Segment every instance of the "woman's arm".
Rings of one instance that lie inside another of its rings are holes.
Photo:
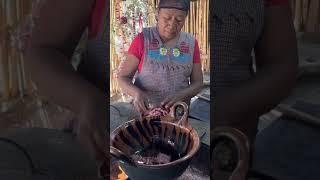
[[[128,54],[125,61],[123,61],[120,65],[116,76],[120,87],[123,93],[127,94],[134,98],[134,99],[133,103],[137,111],[141,113],[145,112],[147,110],[146,99],[145,93],[140,89],[133,84],[132,81],[134,76],[138,69],[139,61],[139,60],[135,55],[129,54]]]
[[[193,65],[192,73],[190,79],[190,86],[180,92],[188,99],[192,98],[193,97],[199,93],[202,90],[203,86],[203,76],[202,67],[200,63],[198,63]]]
[[[133,85],[132,81],[135,74],[138,69],[139,62],[138,58],[131,54],[128,54],[125,61],[121,62],[120,66],[119,66],[117,74],[117,78],[119,85],[120,89],[121,87],[122,92],[133,97],[137,96],[141,91],[139,88]]]
[[[251,80],[237,87],[230,88],[221,94],[217,94],[214,101],[213,112],[214,112],[213,123],[214,127],[221,125],[228,125],[236,127],[242,130],[250,136],[254,138],[258,117],[267,112],[277,105],[283,99],[288,96],[288,95],[295,84],[297,74],[298,60],[296,38],[290,11],[289,4],[276,7],[270,7],[266,8],[265,21],[264,29],[261,36],[255,48],[256,61],[257,65],[257,72],[255,77]]]
[[[97,96],[96,98],[104,98],[101,92],[95,87],[85,80],[78,74],[76,73],[71,64],[71,58],[74,50],[81,36],[88,24],[93,5],[94,0],[71,0],[67,1],[59,0],[47,0],[43,5],[39,14],[40,17],[33,31],[26,53],[26,67],[32,79],[37,86],[39,93],[52,101],[69,109],[76,113],[80,113],[84,104],[92,97]]]
[[[27,70],[38,89],[39,93],[43,96],[56,103],[69,109],[75,113],[77,117],[77,125],[74,129],[80,142],[85,146],[90,154],[95,157],[99,166],[106,160],[106,138],[104,134],[107,126],[106,98],[103,92],[81,77],[73,68],[71,64],[71,58],[74,50],[81,36],[88,24],[93,6],[94,0],[46,0],[43,5],[39,13],[39,18],[33,31],[30,41],[26,50],[25,61]]]

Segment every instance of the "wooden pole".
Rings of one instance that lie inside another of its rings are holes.
[[[18,43],[18,37],[14,38],[17,39],[15,43],[16,43],[14,48],[12,48],[12,49],[16,63],[14,67],[16,69],[16,73],[15,75],[16,79],[14,79],[14,83],[15,81],[17,88],[16,86],[17,91],[15,95],[15,96],[20,95],[18,96],[23,97],[24,91],[23,80],[23,76],[22,74],[23,68],[21,63],[22,59],[22,52],[18,51],[18,50],[20,43],[19,41]],[[15,10],[15,15],[16,15],[15,19],[15,23],[13,27],[16,31],[19,31],[17,35],[19,35],[21,30],[22,29],[16,29],[21,27],[19,27],[18,23],[20,23],[23,17],[23,12],[22,5],[21,7],[22,2],[18,0],[16,0],[16,6],[12,8],[16,9]]]
[[[309,4],[309,0],[303,0],[302,5],[302,24],[301,31],[305,31],[308,14]]]
[[[301,27],[302,19],[302,0],[296,0],[295,11],[294,24],[296,31],[300,31]]]
[[[301,111],[295,109],[285,104],[281,104],[276,107],[276,110],[284,114],[293,117],[297,117],[294,120],[303,122],[315,125],[320,126],[320,118],[317,117]]]
[[[207,45],[207,49],[206,47],[207,51],[206,54],[208,55],[209,63],[209,72],[210,70],[210,55],[211,57],[210,51],[211,53],[210,48],[209,33],[210,32],[209,29],[209,21],[210,21],[209,17],[210,1],[207,1],[206,6],[208,14],[207,12],[206,17],[206,27],[207,31],[206,33]]]
[[[110,32],[111,32],[110,35],[110,43],[111,41],[110,46],[111,46],[110,49],[111,50],[110,55],[110,59],[111,61],[109,69],[110,73],[110,83],[109,81],[110,89],[110,97],[112,97],[112,89],[113,89],[111,77],[112,71],[111,67],[113,62],[113,54],[112,50],[113,46],[113,39],[112,34],[113,36],[113,25],[114,15],[113,17],[114,13],[114,4],[112,0],[110,2],[110,11],[111,9],[110,18]]]
[[[1,99],[4,93],[4,78],[3,80],[4,74],[3,68],[4,50],[4,26],[5,28],[4,15],[3,0],[0,0],[0,85],[1,83],[0,90],[0,99]]]
[[[0,13],[2,13],[2,17],[1,15],[3,25],[2,28],[3,39],[2,40],[2,48],[3,58],[0,59],[1,63],[2,72],[3,86],[3,99],[8,101],[10,92],[9,91],[9,80],[8,73],[9,75],[8,66],[8,50],[9,52],[8,45],[8,35],[7,20],[6,16],[7,12],[6,13],[8,4],[10,1],[2,0],[2,10]]]
[[[319,0],[310,0],[310,7],[308,13],[308,17],[306,27],[306,32],[319,32],[319,7],[320,3]]]
[[[18,81],[19,77],[18,76],[19,72],[18,65],[18,60],[19,56],[18,53],[15,48],[11,45],[12,43],[12,39],[14,28],[16,28],[16,27],[18,20],[19,9],[17,9],[17,2],[16,0],[12,0],[9,6],[9,10],[7,14],[8,22],[11,31],[9,35],[10,35],[9,44],[9,68],[9,83],[10,93],[11,97],[16,97],[18,94],[19,88]]]
[[[19,51],[17,55],[17,61],[18,77],[18,81],[19,93],[20,97],[24,96],[24,95],[29,93],[29,88],[31,88],[31,86],[28,78],[26,78],[26,74],[25,70],[24,59],[23,53]],[[19,23],[23,23],[25,23],[22,21],[26,21],[28,17],[27,16],[31,11],[32,4],[32,0],[30,0],[18,1],[20,0],[16,1],[20,4],[18,5],[19,9],[19,14],[17,14],[18,19],[17,19]],[[20,47],[22,42],[18,42],[18,47]],[[19,26],[22,28],[21,26],[22,24]]]
[[[5,10],[4,6],[5,8],[4,1],[5,0],[0,0],[0,30],[1,34],[3,31],[3,29],[5,25]]]

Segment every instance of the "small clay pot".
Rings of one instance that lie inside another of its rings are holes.
[[[111,137],[111,146],[114,147],[120,151],[122,156],[132,157],[136,152],[140,152],[151,146],[156,142],[163,142],[171,145],[175,152],[179,154],[179,158],[169,162],[157,164],[147,164],[135,163],[135,166],[131,163],[120,161],[120,166],[129,178],[135,180],[149,179],[156,180],[169,180],[174,179],[182,175],[185,170],[189,166],[190,162],[199,149],[200,145],[199,137],[196,131],[192,128],[190,126],[188,122],[188,107],[186,103],[178,102],[171,109],[169,115],[158,117],[143,117],[140,119],[134,119],[121,125],[112,132]],[[180,121],[175,115],[175,110],[177,106],[182,106],[184,109],[184,113]]]
[[[212,168],[210,173],[212,178],[214,179],[218,179],[219,175],[216,175],[220,173],[214,171],[220,171],[217,167],[217,162],[214,161],[214,154],[213,152],[216,147],[219,143],[223,143],[223,141],[231,141],[234,147],[233,151],[235,151],[236,155],[236,160],[237,162],[231,174],[228,179],[229,180],[246,180],[247,178],[247,174],[249,170],[250,158],[250,148],[249,141],[246,135],[237,129],[228,127],[219,127],[214,129],[211,133],[211,150],[212,148],[211,155],[211,161],[212,165],[211,168]]]

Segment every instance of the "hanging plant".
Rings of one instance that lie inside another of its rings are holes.
[[[142,28],[146,26],[147,22],[146,21],[148,16],[150,12],[150,8],[147,0],[117,0],[115,4],[116,5],[115,9],[116,13],[116,16],[114,20],[112,33],[112,41],[115,48],[117,54],[120,59],[124,58],[125,51],[129,48],[130,44],[134,38],[138,33],[142,31]]]
[[[127,24],[128,20],[125,16],[124,16],[120,18],[120,24]]]

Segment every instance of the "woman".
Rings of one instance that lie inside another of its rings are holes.
[[[259,116],[267,112],[287,96],[294,85],[297,73],[297,68],[298,60],[296,40],[289,1],[287,0],[245,0],[238,4],[233,2],[217,0],[213,2],[211,13],[213,11],[213,30],[212,37],[214,42],[211,49],[214,75],[213,78],[214,83],[213,94],[215,99],[213,125],[232,125],[242,130],[253,140],[257,130],[257,121]],[[256,72],[253,71],[251,54],[254,49],[256,68]]]
[[[109,129],[107,126],[107,110],[105,85],[109,83],[105,76],[107,53],[107,46],[106,21],[109,15],[106,0],[46,0],[41,3],[41,6],[36,13],[38,17],[27,47],[25,56],[26,60],[26,67],[31,76],[31,78],[36,85],[39,93],[53,102],[71,110],[75,115],[74,120],[69,122],[50,122],[57,125],[53,128],[62,128],[71,127],[76,134],[80,142],[86,147],[88,151],[97,161],[99,167],[110,163],[106,158],[107,145],[105,131]],[[85,57],[79,66],[76,72],[71,64],[71,59],[74,50],[86,28],[89,29],[88,49]],[[108,171],[108,167],[104,169]]]
[[[211,21],[212,32],[211,35],[213,43],[211,49],[213,70],[213,97],[214,101],[213,110],[213,120],[211,124],[213,128],[220,126],[228,126],[236,128],[245,133],[249,138],[252,145],[256,137],[258,120],[259,116],[269,111],[288,95],[295,83],[298,60],[296,39],[294,29],[289,1],[287,0],[237,0],[233,1],[215,0],[211,6],[210,12],[213,13]],[[254,50],[256,71],[252,71],[253,60],[251,55]]]
[[[198,44],[194,37],[181,31],[188,13],[190,5],[190,1],[184,0],[160,0],[156,14],[156,19],[157,23],[155,27],[148,28],[144,28],[143,32],[137,35],[133,41],[128,51],[127,59],[121,64],[117,75],[118,79],[119,85],[123,91],[133,97],[133,104],[135,108],[139,113],[143,114],[149,109],[157,107],[162,107],[168,109],[176,102],[183,101],[190,104],[190,99],[194,96],[201,90],[203,83],[203,78],[200,60],[200,56]],[[136,72],[135,80],[132,84],[132,80]]]

